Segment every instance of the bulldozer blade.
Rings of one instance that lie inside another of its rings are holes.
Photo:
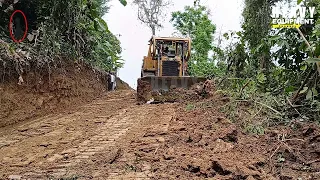
[[[206,78],[200,77],[194,77],[186,76],[182,77],[162,76],[163,77],[155,76],[150,76],[148,77],[144,77],[140,78],[140,80],[148,82],[151,86],[152,91],[158,91],[160,90],[165,91],[169,91],[169,89],[174,88],[183,88],[187,89],[189,88],[193,85],[197,83],[206,81]]]

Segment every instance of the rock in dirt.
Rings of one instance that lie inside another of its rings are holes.
[[[191,90],[197,93],[197,95],[201,96],[206,97],[213,95],[214,90],[215,92],[214,84],[212,80],[205,80],[207,81],[196,84],[191,87]]]
[[[215,161],[212,162],[212,167],[211,167],[217,174],[222,175],[230,175],[232,172],[225,167],[225,165],[222,165],[221,162]]]
[[[116,148],[118,149],[115,149],[111,151],[110,152],[107,157],[106,160],[107,163],[111,164],[117,160],[121,155],[122,154],[122,150],[120,148]]]
[[[166,131],[160,130],[149,130],[142,136],[145,137],[153,137],[159,135],[165,135],[168,133]]]
[[[206,157],[202,158],[204,159],[189,157],[185,159],[188,161],[182,161],[181,163],[181,167],[184,171],[188,171],[188,172],[192,173],[197,176],[209,177],[213,177],[214,175],[214,173],[211,168],[211,163],[206,160],[208,158]]]
[[[165,154],[164,152],[163,158],[166,160],[171,160],[175,158],[175,152],[173,148],[169,148],[166,152]]]
[[[242,162],[234,161],[233,161],[229,159],[220,159],[216,158],[218,159],[213,159],[212,162],[211,168],[216,175],[221,175],[225,176],[232,175],[233,178],[238,179],[246,179],[245,177],[251,176],[261,179],[263,176],[259,170],[258,170],[254,167],[246,164]]]
[[[20,175],[11,175],[7,178],[10,180],[21,180],[22,176]]]
[[[224,141],[220,139],[217,139],[214,143],[214,145],[212,151],[212,152],[217,153],[227,152],[233,148],[235,146],[231,143],[229,143]]]
[[[149,145],[144,145],[140,147],[139,151],[145,152],[146,153],[153,152],[160,146],[157,144],[147,144]]]
[[[188,140],[186,141],[188,142],[192,142],[196,143],[200,141],[202,138],[202,134],[200,133],[191,133],[189,136]]]
[[[184,169],[193,173],[196,173],[200,172],[200,166],[188,165],[187,168]]]
[[[161,137],[158,137],[156,138],[158,142],[163,142],[161,143],[165,142],[165,138]]]
[[[226,142],[230,142],[237,143],[238,139],[238,132],[236,127],[234,126],[230,126],[226,128],[221,130],[220,132],[219,130],[219,134],[218,137]]]
[[[255,178],[254,177],[250,175],[250,176],[247,177],[247,180],[255,180]]]

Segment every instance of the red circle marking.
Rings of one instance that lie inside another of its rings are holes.
[[[10,18],[9,27],[10,35],[14,42],[19,43],[23,41],[26,37],[28,30],[28,24],[25,14],[20,10],[15,10],[11,16]],[[12,28],[11,24],[13,23],[12,20],[13,22],[13,17],[15,14],[16,13],[21,13],[23,15],[25,23],[25,31],[23,36],[22,39],[18,40],[14,38],[16,37],[14,37],[12,32]]]

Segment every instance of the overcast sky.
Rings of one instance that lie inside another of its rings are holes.
[[[119,40],[121,41],[122,52],[121,56],[125,60],[125,64],[118,74],[120,78],[129,84],[132,88],[136,89],[137,80],[140,76],[143,56],[147,56],[148,46],[148,41],[152,36],[150,29],[140,22],[137,18],[137,8],[132,5],[132,0],[127,0],[129,4],[125,7],[120,4],[119,0],[111,0],[111,8],[108,14],[103,17],[107,22],[110,30],[115,34],[120,34]],[[200,0],[201,4],[207,6],[211,12],[211,19],[217,28],[215,37],[221,32],[222,34],[230,30],[240,30],[241,16],[243,5],[243,0]],[[156,36],[171,36],[174,31],[175,31],[170,22],[171,12],[181,10],[183,10],[186,5],[192,6],[194,0],[173,0],[174,4],[169,8],[167,10],[167,16],[163,23],[164,27],[160,31],[156,32]]]

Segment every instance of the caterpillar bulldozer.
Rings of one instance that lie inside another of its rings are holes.
[[[137,86],[138,95],[142,93],[143,88],[140,87],[142,82],[144,83],[148,83],[152,91],[168,91],[172,88],[188,88],[197,83],[205,81],[206,79],[202,77],[193,77],[189,76],[188,69],[188,62],[190,58],[191,50],[191,38],[160,37],[152,36],[149,42],[149,46],[148,55],[143,57],[141,72],[141,76],[138,80],[138,88]]]

